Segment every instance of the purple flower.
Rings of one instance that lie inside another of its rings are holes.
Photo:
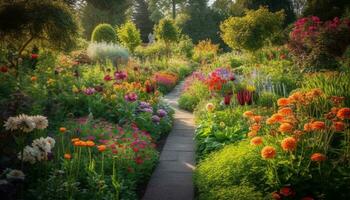
[[[159,109],[157,112],[158,116],[161,117],[161,118],[166,116],[167,114],[167,112],[163,109]]]
[[[143,108],[145,109],[141,109],[141,111],[146,112],[153,113],[153,110],[150,108]]]
[[[114,73],[114,75],[116,80],[123,80],[127,78],[127,76],[126,72],[121,72],[123,71],[118,72],[118,71]]]
[[[149,108],[150,108],[150,104],[146,102],[140,102],[140,106],[139,104],[140,109]]]
[[[84,91],[85,94],[88,95],[92,95],[96,92],[95,88],[88,87],[90,88],[86,88]]]
[[[160,120],[159,116],[155,115],[152,116],[152,121],[155,123],[159,123],[160,121]]]
[[[133,102],[137,100],[138,97],[136,93],[131,92],[131,93],[126,94],[124,97],[125,100],[129,102]]]

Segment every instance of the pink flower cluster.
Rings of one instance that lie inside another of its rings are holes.
[[[185,80],[184,85],[182,89],[182,91],[184,91],[188,90],[188,88],[192,85],[194,81],[200,81],[204,83],[206,79],[206,77],[202,72],[196,71],[192,73],[191,76],[187,77]]]

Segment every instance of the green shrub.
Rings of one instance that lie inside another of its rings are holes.
[[[178,55],[182,55],[188,58],[192,58],[193,54],[193,51],[194,45],[191,38],[186,35],[182,37],[176,46],[175,51]]]
[[[104,62],[107,60],[109,60],[113,62],[116,62],[118,58],[121,59],[128,59],[129,55],[128,51],[124,48],[123,48],[116,44],[101,42],[103,43],[91,43],[88,48],[87,50],[88,56],[92,59],[96,61]]]
[[[124,46],[128,48],[130,52],[134,52],[135,48],[141,44],[141,36],[140,31],[132,21],[129,21],[117,28],[117,32],[118,38]]]
[[[201,40],[194,48],[194,50],[193,59],[198,62],[207,62],[213,60],[217,55],[219,49],[219,45],[214,44],[210,41],[212,40]]]
[[[167,45],[167,47],[170,42],[176,42],[179,36],[179,30],[177,26],[175,24],[173,20],[167,19],[162,19],[156,27],[155,25],[155,31],[157,39],[164,41]]]
[[[150,45],[144,46],[140,46],[136,47],[134,54],[139,58],[143,60],[150,59],[155,59],[160,58],[166,55],[167,50],[165,44],[162,42],[157,42]]]
[[[264,92],[260,93],[258,99],[256,103],[257,103],[257,105],[264,107],[273,107],[277,101],[279,97],[279,96],[271,92],[263,91]]]
[[[206,159],[199,163],[195,172],[194,177],[195,184],[198,188],[199,197],[209,197],[214,194],[220,197],[222,190],[222,188],[238,187],[243,183],[247,182],[256,186],[261,186],[265,185],[265,169],[267,164],[266,161],[262,160],[260,154],[256,152],[255,147],[252,147],[246,140],[237,144],[228,145],[223,149],[217,152],[210,154]],[[243,196],[245,192],[243,190],[241,195]],[[255,195],[260,196],[257,192]],[[206,198],[210,200],[214,198]],[[218,199],[222,198],[215,198]]]
[[[260,49],[265,43],[272,35],[274,33],[280,30],[284,20],[284,12],[280,11],[275,13],[269,12],[268,8],[262,7],[257,10],[250,10],[246,11],[246,15],[243,17],[231,17],[223,22],[220,26],[222,32],[221,36],[223,40],[227,45],[233,49],[243,49],[253,51]]]
[[[196,81],[192,83],[192,84],[180,97],[178,101],[180,109],[181,108],[189,111],[193,111],[197,105],[198,105],[201,100],[204,100],[209,98],[209,94],[208,87],[201,82],[200,81]]]
[[[209,194],[201,195],[200,195],[199,199],[204,200],[260,200],[264,199],[262,193],[255,189],[254,187],[242,184],[243,185],[225,187],[210,191]]]
[[[92,34],[91,39],[92,42],[99,42],[114,43],[117,41],[115,29],[114,31],[113,27],[109,24],[100,24],[96,26]]]

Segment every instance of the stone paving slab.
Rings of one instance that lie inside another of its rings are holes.
[[[173,107],[175,111],[173,129],[168,136],[166,142],[160,155],[160,161],[149,182],[143,200],[193,200],[194,196],[194,189],[192,177],[192,173],[195,168],[195,160],[194,143],[193,139],[195,128],[193,114],[179,109],[177,101],[180,94],[183,83],[181,83],[170,93],[164,97],[164,101]]]

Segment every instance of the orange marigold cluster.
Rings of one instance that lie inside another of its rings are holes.
[[[281,146],[284,151],[294,151],[296,148],[297,144],[297,140],[295,138],[291,137],[286,137],[288,138],[283,139],[281,143]]]
[[[294,127],[292,124],[288,123],[282,123],[279,128],[279,131],[285,133],[289,133],[293,131]]]

